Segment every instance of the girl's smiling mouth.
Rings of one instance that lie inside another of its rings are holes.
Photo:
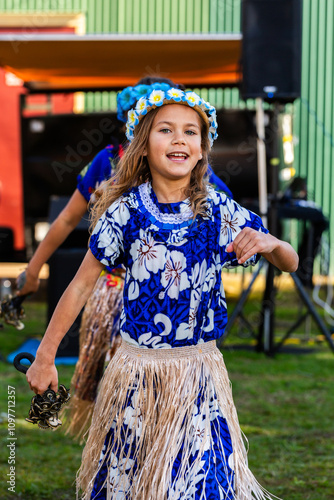
[[[189,156],[187,153],[183,152],[175,152],[167,154],[168,159],[172,160],[173,161],[182,161],[186,160]]]

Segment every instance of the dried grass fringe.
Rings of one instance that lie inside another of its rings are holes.
[[[85,433],[89,427],[94,409],[98,387],[103,374],[106,357],[112,358],[121,342],[121,338],[119,334],[119,318],[122,305],[123,289],[106,285],[109,277],[103,273],[99,278],[85,307],[80,328],[79,347],[79,357],[71,383],[71,392],[72,396],[69,404],[65,406],[61,413],[61,417],[66,434],[69,434],[81,442]]]
[[[260,500],[277,498],[262,488],[248,468],[247,453],[233,400],[230,384],[222,355],[215,345],[215,341],[190,347],[169,349],[144,349],[131,346],[123,342],[105,372],[99,393],[87,442],[82,455],[82,463],[77,475],[77,499],[83,491],[82,499],[86,500],[90,498],[95,478],[102,464],[99,460],[107,432],[113,422],[117,422],[113,443],[109,443],[106,453],[111,450],[125,466],[130,488],[122,497],[125,486],[120,483],[113,488],[107,483],[107,500],[118,498],[131,498],[131,500],[163,500],[175,498],[173,492],[177,488],[176,481],[184,480],[189,485],[189,477],[201,468],[200,462],[204,451],[204,442],[190,470],[188,465],[193,441],[194,430],[191,426],[193,410],[200,393],[202,398],[201,414],[208,416],[205,420],[205,435],[211,435],[209,408],[213,390],[217,398],[219,406],[227,422],[232,440],[235,476],[234,481],[235,499],[242,500],[256,499]],[[133,417],[132,428],[137,429],[141,426],[140,438],[130,431],[124,438],[135,446],[134,462],[138,468],[131,467],[124,448],[124,442],[121,435],[121,425],[124,421],[130,391],[135,385],[137,396],[138,408]],[[178,475],[172,484],[172,465],[183,444],[183,454]],[[231,484],[229,492],[234,490]]]

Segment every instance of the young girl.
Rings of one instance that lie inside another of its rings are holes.
[[[104,368],[106,357],[111,358],[120,344],[119,327],[119,318],[122,307],[123,285],[123,268],[111,269],[107,267],[101,274],[85,306],[80,327],[80,342],[79,357],[71,383],[71,399],[62,412],[63,428],[73,436],[82,440],[83,435],[89,426],[95,403],[98,387]],[[114,175],[117,161],[123,155],[124,147],[116,140],[98,153],[94,158],[79,174],[77,180],[77,188],[66,206],[51,226],[50,230],[37,249],[24,272],[18,278],[18,282],[25,282],[17,295],[23,295],[37,291],[39,284],[38,276],[43,265],[63,242],[86,212],[88,202],[91,206],[96,198],[95,192],[103,182]],[[168,79],[155,76],[141,78],[135,86],[127,87],[117,94],[117,119],[126,124],[128,111],[136,104],[140,97],[155,89],[181,87]],[[208,169],[209,181],[216,189],[233,197],[227,186],[217,177],[209,165]]]
[[[227,316],[221,273],[223,267],[254,264],[262,254],[281,270],[292,272],[297,268],[298,256],[291,246],[267,233],[259,217],[207,186],[204,176],[207,170],[210,146],[216,135],[215,109],[194,93],[173,89],[155,90],[138,100],[137,107],[128,113],[127,136],[131,142],[120,163],[117,178],[112,181],[95,207],[95,225],[90,241],[90,248],[77,274],[60,301],[38,350],[35,361],[27,372],[27,379],[32,390],[40,394],[50,385],[56,391],[58,381],[57,372],[53,362],[57,347],[72,321],[88,297],[103,266],[114,266],[122,263],[125,267],[124,302],[120,325],[122,344],[111,361],[103,377],[77,481],[85,499],[163,500],[168,499],[259,499],[272,498],[258,483],[248,468],[246,452],[222,355],[214,343],[224,332]]]

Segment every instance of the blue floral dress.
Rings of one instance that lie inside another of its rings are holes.
[[[121,318],[121,334],[123,339],[134,345],[152,348],[169,348],[191,345],[216,339],[223,335],[227,320],[227,311],[221,273],[223,267],[238,266],[235,254],[226,252],[226,247],[245,226],[267,233],[259,216],[243,208],[225,195],[209,189],[207,217],[197,217],[193,223],[191,211],[186,200],[180,203],[162,204],[158,202],[150,183],[145,183],[113,203],[97,223],[90,240],[90,250],[99,261],[108,266],[123,264],[127,270],[124,288],[124,306]],[[254,256],[243,265],[255,264],[260,256]]]
[[[266,233],[260,217],[242,207],[225,195],[209,188],[206,215],[193,218],[187,200],[177,203],[160,204],[149,182],[132,189],[111,205],[98,222],[90,239],[90,248],[94,256],[106,266],[124,265],[126,269],[124,289],[124,307],[121,315],[120,330],[124,343],[135,351],[149,354],[156,349],[161,353],[178,352],[180,348],[191,346],[200,351],[223,335],[227,320],[227,311],[222,278],[222,268],[238,266],[236,255],[225,250],[228,245],[245,226]],[[193,430],[191,436],[177,440],[167,475],[167,488],[157,499],[216,499],[253,498],[247,494],[236,496],[233,441],[230,430],[231,422],[237,422],[237,416],[227,417],[227,408],[233,404],[231,397],[226,405],[218,397],[217,385],[230,385],[227,378],[222,382],[213,383],[206,367],[197,369],[202,374],[191,374],[191,363],[188,358],[187,364],[177,364],[180,374],[190,370],[185,382],[186,386],[191,377],[198,378],[197,396],[190,401],[191,411],[182,413],[182,403],[186,390],[180,398],[180,409],[174,415],[182,414],[180,429],[185,425]],[[112,416],[99,458],[99,464],[90,487],[91,498],[98,500],[109,498],[126,499],[142,498],[156,500],[153,494],[136,495],[135,481],[141,474],[136,444],[140,434],[136,428],[133,440],[126,437],[132,428],[145,425],[143,420],[134,425],[134,418],[138,414],[140,389],[138,383],[140,376],[133,372],[127,390],[127,394],[121,405],[123,419],[121,424]],[[100,419],[102,408],[107,412],[108,399],[113,398],[118,379],[116,374],[115,379],[101,387],[101,401],[96,418]],[[116,370],[131,370],[131,360],[120,357],[110,369],[110,373]],[[124,445],[113,449],[118,427],[122,429],[118,434]],[[150,389],[147,372],[143,377],[144,393]],[[260,255],[255,255],[243,265],[255,265]],[[158,379],[154,375],[153,394],[157,394]],[[87,450],[93,448],[95,441],[91,437],[86,446]],[[167,388],[166,392],[178,392],[177,372],[175,389]],[[170,437],[169,445],[173,448],[174,438]],[[164,364],[163,373],[169,373]],[[170,429],[178,425],[174,421]],[[172,380],[175,375],[167,375]],[[120,487],[120,477],[124,481]],[[260,495],[255,498],[268,498]]]

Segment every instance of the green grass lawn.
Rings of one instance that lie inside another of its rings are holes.
[[[273,493],[285,500],[334,500],[334,356],[325,342],[311,346],[307,344],[303,352],[279,353],[272,359],[251,349],[251,338],[245,339],[245,332],[240,336],[237,322],[222,349],[230,377],[241,426],[249,441],[249,464],[260,483]],[[6,362],[0,362],[1,379],[0,398],[2,452],[0,458],[0,468],[3,480],[0,485],[0,500],[73,500],[75,496],[75,475],[80,463],[82,447],[64,434],[61,429],[51,432],[42,430],[24,420],[28,413],[32,395],[23,375]],[[0,333],[0,354],[5,357],[22,343],[25,338],[42,335],[45,325],[46,305],[26,300],[25,307],[27,317],[25,330],[18,331],[7,325]],[[7,476],[9,472],[8,423],[6,419],[8,403],[8,386],[14,387],[16,399],[15,493],[8,491]],[[284,294],[283,309],[277,312],[279,329],[281,321],[285,328],[296,314],[297,306],[292,293],[289,298]],[[59,370],[60,382],[68,386],[74,368],[61,366]],[[247,318],[259,308],[258,302],[255,298],[245,308]],[[312,325],[313,338],[318,334]],[[300,332],[302,341],[305,336]]]

